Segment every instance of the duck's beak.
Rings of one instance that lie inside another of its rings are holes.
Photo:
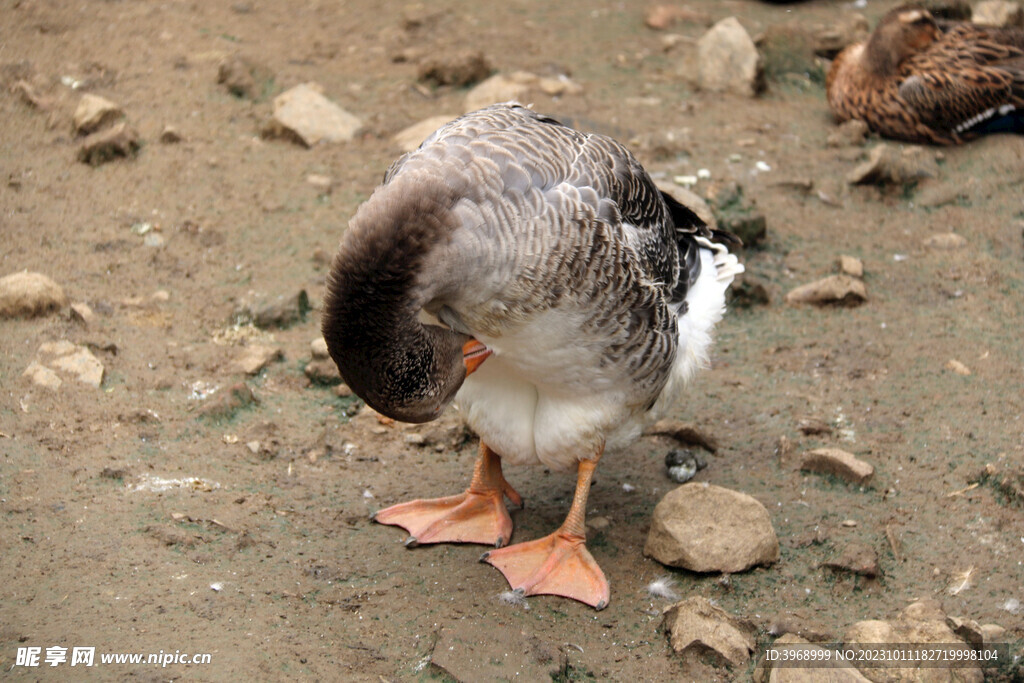
[[[467,376],[473,373],[493,352],[484,345],[475,339],[471,339],[463,345],[463,359]]]

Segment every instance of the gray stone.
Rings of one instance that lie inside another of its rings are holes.
[[[852,483],[863,484],[870,480],[874,472],[873,466],[859,459],[854,455],[840,449],[832,448],[820,448],[808,452],[804,456],[800,466],[800,470],[823,474],[830,474]]]
[[[925,239],[924,243],[926,247],[937,250],[953,250],[960,249],[967,246],[967,240],[961,235],[951,232],[945,233],[937,233],[932,235]]]
[[[897,147],[883,143],[870,150],[868,160],[859,165],[848,174],[846,179],[849,184],[894,184],[898,185],[918,182],[925,179],[938,177],[939,170],[934,151],[918,146],[903,146]]]
[[[77,106],[73,116],[74,128],[75,132],[81,135],[86,135],[94,132],[106,126],[124,115],[123,111],[116,103],[97,95],[87,93],[83,95]]]
[[[321,360],[329,358],[329,353],[326,341],[323,337],[318,337],[311,342],[310,347],[311,357],[316,360]]]
[[[263,132],[270,137],[285,137],[290,138],[308,147],[312,147],[320,142],[337,143],[351,140],[362,130],[362,123],[359,118],[346,111],[324,96],[321,87],[314,83],[305,83],[294,87],[276,97],[273,103],[273,118]]]
[[[423,120],[404,129],[393,136],[392,140],[403,152],[408,152],[418,148],[425,139],[440,127],[453,120],[457,116],[444,114],[436,116]]]
[[[800,286],[790,291],[786,296],[786,301],[791,304],[834,305],[854,307],[861,304],[867,300],[866,288],[862,280],[845,275],[833,275],[817,281]]]
[[[50,313],[63,307],[67,301],[63,289],[49,277],[36,272],[22,271],[0,278],[0,318],[33,317]]]
[[[218,66],[217,82],[226,88],[233,96],[244,99],[255,100],[268,96],[273,85],[274,73],[267,67],[246,57],[239,55],[233,55],[223,60]]]
[[[673,650],[684,657],[702,658],[709,654],[723,663],[735,667],[742,667],[748,662],[756,647],[754,626],[748,622],[735,618],[703,597],[693,596],[677,603],[666,609],[663,615],[662,626],[668,637]]]
[[[779,543],[767,511],[762,504],[749,495],[708,484],[689,483],[672,490],[656,505],[643,553],[668,566],[679,567],[698,572],[741,572],[754,566],[774,563],[779,557]]]
[[[832,569],[843,571],[871,578],[879,576],[881,572],[877,553],[874,548],[869,545],[858,542],[851,542],[844,546],[835,557],[822,564]]]
[[[257,374],[271,363],[283,358],[283,353],[280,349],[262,345],[254,345],[245,348],[233,361],[233,368],[246,374],[251,375]]]
[[[864,274],[864,269],[862,261],[858,258],[847,255],[841,255],[838,259],[838,265],[841,272],[852,277],[862,278]]]
[[[112,127],[95,132],[83,139],[78,152],[78,160],[95,167],[119,158],[135,158],[141,146],[138,134],[124,122],[120,122]]]
[[[776,639],[768,649],[780,652],[778,661],[785,661],[787,650],[798,650],[800,654],[790,657],[801,657],[807,660],[822,662],[821,666],[811,667],[804,664],[797,666],[773,666],[766,660],[754,671],[754,680],[770,683],[869,683],[869,679],[862,674],[850,663],[835,657],[836,651],[826,652],[824,648],[796,635],[787,633]]]
[[[91,325],[95,322],[96,316],[92,308],[87,304],[83,302],[75,302],[70,305],[71,317],[87,326]]]
[[[866,123],[858,119],[852,119],[839,124],[828,136],[826,141],[827,147],[840,147],[859,146],[863,144],[866,139],[869,129]]]
[[[104,375],[104,366],[86,347],[76,345],[66,340],[41,344],[39,351],[39,356],[44,358],[49,357],[45,364],[51,368],[68,373],[74,376],[79,381],[98,389],[101,385]]]
[[[496,74],[477,85],[466,94],[464,108],[466,112],[473,111],[493,104],[524,99],[529,91],[537,82],[537,76],[526,72],[515,72],[510,76]]]
[[[706,200],[689,189],[680,186],[666,181],[656,181],[657,188],[691,210],[712,229],[718,228],[718,222],[714,213]]]
[[[698,84],[701,89],[713,92],[730,92],[741,95],[754,96],[764,88],[763,68],[760,57],[752,39],[735,17],[729,17],[718,22],[697,41],[698,63]]]
[[[57,373],[37,362],[33,361],[22,374],[23,377],[28,377],[35,385],[54,391],[58,390],[63,383]]]
[[[1002,27],[1019,27],[1024,26],[1024,7],[1018,2],[1011,2],[1003,0],[984,0],[973,7],[971,21],[980,24]]]
[[[305,366],[304,373],[313,384],[329,386],[339,384],[342,380],[336,364],[329,358],[323,359],[314,359]]]
[[[952,651],[970,648],[946,623],[946,616],[937,600],[927,599],[909,605],[896,619],[888,621],[872,620],[858,622],[849,627],[843,637],[845,649],[856,651],[867,648],[877,649],[881,646],[913,643],[920,647],[930,647]],[[937,668],[927,662],[923,667],[910,666],[904,667],[869,668],[862,671],[876,681],[956,681],[964,683],[981,683],[984,679],[981,669],[977,667]]]
[[[466,87],[477,83],[487,78],[493,70],[491,65],[480,50],[464,50],[452,55],[440,55],[429,58],[420,65],[417,77],[419,81],[439,86],[445,86]]]

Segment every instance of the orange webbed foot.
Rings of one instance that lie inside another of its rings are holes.
[[[500,489],[489,489],[482,491],[468,490],[462,494],[442,498],[416,500],[392,506],[379,511],[372,518],[379,523],[404,527],[411,536],[405,543],[409,546],[445,542],[489,544],[500,548],[509,541],[512,531],[512,523]]]

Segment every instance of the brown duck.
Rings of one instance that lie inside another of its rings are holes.
[[[826,85],[828,103],[839,122],[859,118],[873,131],[885,137],[921,143],[958,144],[982,134],[994,132],[1024,132],[1024,30],[989,27],[969,23],[937,21],[926,9],[916,6],[900,6],[885,15],[867,42],[850,45],[836,57],[828,74]]]

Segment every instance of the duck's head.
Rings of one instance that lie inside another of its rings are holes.
[[[941,32],[932,14],[923,7],[912,5],[908,5],[895,8],[885,15],[876,28],[867,45],[864,55],[869,69],[882,76],[891,75],[906,58],[925,49],[938,39]]]

